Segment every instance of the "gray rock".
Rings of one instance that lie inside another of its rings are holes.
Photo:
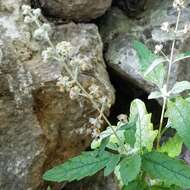
[[[131,80],[136,85],[149,92],[156,86],[151,83],[143,79],[139,72],[139,68],[140,64],[138,56],[136,51],[133,47],[134,39],[143,42],[146,46],[154,51],[154,46],[160,42],[164,44],[164,50],[168,55],[170,50],[171,44],[172,36],[167,33],[162,32],[160,29],[161,24],[166,21],[172,24],[175,24],[176,18],[176,11],[172,7],[172,1],[170,0],[165,1],[161,0],[156,1],[149,1],[146,11],[144,12],[135,19],[131,19],[126,16],[121,10],[114,6],[102,19],[99,24],[100,28],[100,32],[103,40],[105,44],[105,56],[107,64],[110,66],[127,80]],[[190,65],[182,62],[182,63],[174,65],[172,71],[171,81],[170,85],[179,80],[190,80],[189,69],[190,71]],[[176,46],[175,53],[181,52],[189,50],[189,46],[190,40],[189,41],[190,33],[182,36],[178,36]],[[190,1],[187,1],[187,8],[183,12],[180,21],[180,27],[187,23],[190,18],[190,12],[188,8]]]
[[[42,175],[45,170],[54,166],[79,153],[90,145],[91,136],[88,132],[90,127],[88,121],[89,117],[97,116],[97,113],[88,101],[79,102],[70,100],[68,94],[62,91],[56,85],[57,80],[62,72],[62,65],[57,63],[43,63],[41,59],[40,52],[45,46],[45,44],[40,45],[35,41],[31,40],[30,31],[33,27],[28,27],[23,24],[20,8],[21,4],[26,3],[26,1],[16,0],[9,0],[5,1],[0,1],[0,29],[1,33],[0,42],[0,55],[1,59],[0,68],[0,83],[1,87],[0,92],[0,189],[5,190],[34,190],[45,189]],[[110,97],[111,102],[114,103],[114,91],[109,81],[102,55],[102,43],[97,28],[94,24],[72,24],[55,27],[53,33],[53,43],[62,40],[68,40],[79,49],[79,53],[82,57],[86,56],[93,65],[95,69],[88,73],[80,73],[80,81],[85,88],[94,83],[100,86],[102,93]]]
[[[95,0],[97,1],[91,0],[62,0],[58,1],[54,0],[39,0],[40,5],[45,12],[50,16],[56,17],[72,21],[89,21],[103,15],[106,11],[111,5],[112,0]]]

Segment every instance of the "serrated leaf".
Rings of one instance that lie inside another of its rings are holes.
[[[131,147],[135,147],[134,146],[136,140],[135,136],[136,130],[136,121],[132,121],[134,122],[131,122],[126,125],[127,127],[126,126],[124,134],[125,136],[125,142],[131,146]]]
[[[184,99],[181,97],[177,97],[174,102],[170,101],[168,102],[168,106],[166,114],[169,119],[170,120],[172,124],[172,128],[174,128],[176,129],[179,136],[180,136],[187,147],[190,148],[190,135],[189,137],[190,131],[190,103],[188,100]]]
[[[119,166],[119,170],[121,178],[122,181],[124,185],[128,185],[128,183],[132,181],[136,178],[140,171],[141,167],[141,159],[140,155],[134,155],[129,158],[125,158],[120,162]]]
[[[143,170],[153,177],[156,178],[157,178],[168,183],[173,184],[179,186],[183,188],[189,188],[190,186],[190,167],[186,164],[183,161],[172,158],[171,158],[165,154],[157,152],[151,152],[143,155],[143,159],[142,166]]]
[[[180,82],[176,82],[174,86],[170,92],[171,92],[171,94],[177,95],[183,92],[183,91],[190,90],[190,82],[186,81],[182,81]]]
[[[174,186],[169,187],[159,186],[153,186],[153,188],[152,186],[150,190],[181,190],[181,188]]]
[[[148,188],[146,183],[145,185],[145,182],[138,180],[136,180],[131,182],[126,186],[124,186],[122,190],[147,190]]]
[[[129,120],[134,120],[134,118],[138,118],[136,122],[136,130],[135,134],[136,140],[134,147],[141,150],[143,147],[147,148],[148,151],[151,151],[153,146],[153,143],[157,135],[158,130],[153,130],[153,125],[151,122],[151,114],[148,114],[144,103],[140,100],[139,99],[135,99],[131,104],[130,111],[130,116]]]
[[[190,51],[189,51],[182,53],[176,56],[174,60],[174,63],[185,59],[190,58]]]
[[[179,135],[176,134],[175,136],[171,138],[158,149],[159,152],[164,152],[168,154],[168,156],[172,157],[176,157],[180,155],[182,148],[183,142],[181,138],[180,139]]]
[[[152,63],[148,68],[144,74],[144,76],[146,76],[150,73],[158,66],[161,64],[165,63],[167,60],[162,57],[159,57],[155,59],[155,61],[154,59]]]
[[[152,51],[147,48],[144,44],[139,41],[134,41],[133,46],[135,50],[136,50],[140,60],[141,71],[144,72],[147,70],[147,69],[158,56],[156,56],[156,55],[152,53]]]
[[[150,190],[173,190],[173,189],[165,187],[159,186],[153,186],[153,188],[152,186]]]
[[[141,70],[142,75],[146,78],[145,79],[154,83],[161,88],[163,85],[164,80],[165,76],[165,69],[163,63],[165,62],[163,58],[158,56],[153,53],[142,43],[138,41],[134,41],[133,47],[137,52],[139,58]],[[152,65],[153,64],[155,65]],[[150,67],[152,68],[149,68]]]
[[[44,176],[43,174],[43,179],[48,181],[59,182],[68,181],[79,180],[85,177],[94,175],[97,172],[105,167],[109,164],[112,159],[115,159],[115,154],[110,153],[105,151],[101,155],[97,156],[97,151],[88,151],[90,152],[85,152],[78,156],[71,159],[67,161],[63,164],[57,166],[45,172]]]
[[[114,170],[118,163],[119,163],[120,159],[121,156],[118,154],[116,154],[112,156],[112,159],[110,159],[106,166],[106,168],[104,170],[104,176],[107,176],[111,174]]]
[[[97,154],[98,156],[102,154],[104,151],[109,141],[109,137],[104,138],[101,142],[101,144],[98,150],[97,149]]]
[[[154,91],[153,93],[152,91],[148,97],[148,99],[156,99],[164,97],[163,96],[161,92],[159,91]]]
[[[164,87],[163,86],[165,77],[166,71],[163,64],[158,65],[152,72],[151,72],[147,75],[145,77],[146,80],[150,81],[155,84],[160,88]]]

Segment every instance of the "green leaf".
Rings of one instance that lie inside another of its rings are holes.
[[[130,116],[129,120],[132,121],[136,118],[138,118],[136,122],[136,131],[135,135],[136,139],[135,145],[134,147],[138,149],[142,150],[143,147],[147,148],[148,151],[151,151],[153,146],[153,143],[157,135],[158,130],[153,130],[153,125],[151,122],[151,114],[148,114],[144,103],[140,100],[139,99],[135,99],[131,104],[130,111]]]
[[[153,93],[152,91],[148,97],[148,99],[153,99],[162,98],[163,96],[163,94],[159,91],[154,91]]]
[[[69,160],[63,164],[57,166],[52,169],[48,170],[43,176],[43,179],[48,181],[59,182],[68,181],[79,180],[85,177],[94,175],[97,172],[105,167],[109,167],[110,162],[112,162],[112,159],[115,159],[116,155],[105,151],[101,155],[97,156],[97,151],[88,151],[90,152],[85,152],[80,155]]]
[[[182,139],[185,144],[189,149],[190,147],[190,135],[189,137],[190,131],[190,103],[188,100],[184,99],[181,97],[177,97],[175,101],[174,102],[170,101],[168,103],[168,108],[166,114],[170,121],[172,125],[172,128],[174,128],[178,131],[177,132]]]
[[[128,185],[128,183],[132,181],[136,178],[140,171],[141,167],[141,159],[140,155],[135,155],[129,158],[125,158],[120,162],[119,166],[119,170],[121,178],[122,181],[124,185]]]
[[[167,60],[165,58],[161,57],[157,58],[156,58],[148,68],[144,74],[144,76],[146,76],[154,70],[157,69],[155,68],[161,64],[165,63]]]
[[[101,144],[97,152],[97,154],[98,156],[102,154],[104,151],[109,141],[109,137],[104,138],[101,142]]]
[[[174,86],[170,92],[171,94],[178,95],[184,91],[189,90],[190,90],[190,82],[186,81],[182,81],[180,82],[176,82]]]
[[[151,52],[152,51],[148,49],[144,44],[139,41],[134,41],[133,46],[135,50],[136,50],[140,60],[141,71],[143,72],[147,70],[147,69],[158,56],[157,56]]]
[[[140,64],[141,70],[140,70],[146,80],[148,80],[156,84],[157,86],[162,87],[163,85],[164,80],[165,76],[165,69],[163,64],[165,61],[165,59],[156,55],[149,50],[144,44],[138,41],[134,41],[133,48],[136,50],[139,57]]]
[[[190,51],[189,51],[182,53],[176,56],[174,60],[174,63],[185,59],[190,58]]]
[[[128,123],[126,128],[125,129],[124,136],[125,134],[125,142],[133,147],[135,143],[136,139],[135,137],[136,129],[136,122],[137,121]]]
[[[147,184],[145,182],[138,180],[136,180],[131,182],[126,186],[124,186],[122,190],[148,190]]]
[[[152,186],[150,190],[171,190],[171,188],[164,187],[160,186],[153,186],[153,188]]]
[[[48,186],[47,190],[51,190],[51,188],[52,187]]]
[[[114,170],[118,163],[119,163],[120,159],[121,156],[118,154],[114,154],[116,155],[112,155],[112,157],[107,164],[105,169],[104,170],[104,176],[107,176],[111,174]]]
[[[168,154],[168,156],[172,157],[176,157],[180,155],[182,148],[183,141],[182,140],[179,136],[179,135],[176,134],[175,136],[171,138],[165,143],[160,147],[158,151],[160,152],[164,152]]]
[[[182,189],[175,186],[168,187],[160,186],[153,186],[153,188],[152,186],[150,190],[180,190]]]
[[[151,153],[144,154],[143,157],[143,162],[142,164],[143,170],[153,177],[160,179],[168,183],[172,184],[177,185],[183,188],[190,188],[190,167],[186,164],[183,161],[172,158],[171,158],[165,154],[157,152],[149,152]]]
[[[147,75],[146,74],[145,79],[152,82],[158,86],[160,88],[162,88],[164,83],[165,75],[166,71],[164,66],[165,65],[161,64],[159,65],[152,71]]]

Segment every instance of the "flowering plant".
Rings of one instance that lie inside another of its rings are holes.
[[[87,151],[63,164],[47,171],[43,176],[44,180],[56,182],[79,180],[87,176],[91,176],[100,170],[104,169],[104,175],[106,176],[114,172],[120,183],[120,187],[124,190],[137,189],[145,190],[149,189],[154,190],[168,189],[169,190],[186,188],[190,188],[190,167],[179,158],[183,142],[187,148],[190,148],[190,140],[189,136],[190,132],[190,98],[180,96],[181,93],[190,89],[190,82],[186,81],[176,82],[173,87],[169,86],[173,64],[177,62],[190,57],[188,52],[177,55],[175,55],[176,36],[180,33],[185,34],[190,31],[190,27],[187,23],[181,30],[179,26],[180,17],[185,5],[183,0],[174,0],[173,7],[177,11],[177,16],[175,28],[173,29],[169,22],[164,22],[160,29],[164,32],[171,32],[174,37],[171,48],[170,56],[166,55],[163,50],[164,44],[156,44],[154,54],[141,43],[136,41],[134,45],[138,53],[143,66],[142,73],[144,77],[157,85],[157,91],[151,92],[148,99],[156,99],[161,98],[163,101],[159,129],[155,131],[151,119],[151,114],[147,112],[145,104],[140,99],[135,99],[131,104],[129,116],[122,114],[118,116],[118,124],[113,126],[109,121],[104,113],[106,108],[110,108],[111,104],[109,98],[102,93],[98,85],[93,84],[86,90],[78,80],[78,73],[81,71],[88,71],[93,69],[93,65],[89,64],[87,59],[74,58],[76,50],[71,43],[65,41],[61,42],[54,46],[50,39],[49,34],[51,28],[49,24],[42,24],[39,19],[40,15],[40,9],[33,10],[28,6],[23,6],[24,21],[29,24],[35,23],[38,27],[34,34],[34,38],[38,40],[44,40],[49,43],[49,47],[41,53],[44,61],[55,60],[62,64],[66,74],[58,79],[57,84],[61,90],[68,92],[69,96],[73,100],[84,98],[90,101],[99,114],[96,118],[89,118],[89,122],[92,127],[92,135],[94,139],[91,144],[91,151]],[[162,144],[160,139],[170,127],[176,130],[175,135]],[[101,125],[105,122],[108,126],[105,131],[101,131]],[[164,127],[164,117],[168,120],[167,125]]]

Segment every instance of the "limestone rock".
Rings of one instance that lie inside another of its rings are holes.
[[[102,37],[105,44],[105,57],[108,64],[122,76],[127,80],[131,80],[135,84],[143,89],[149,93],[156,86],[151,83],[143,79],[139,72],[139,68],[140,64],[138,56],[136,51],[133,47],[134,39],[143,42],[147,47],[153,51],[156,44],[163,43],[165,48],[163,49],[168,55],[171,45],[172,36],[167,33],[162,32],[160,29],[161,24],[166,21],[172,24],[175,24],[176,18],[176,12],[172,6],[172,1],[164,1],[161,0],[157,1],[149,1],[148,6],[146,11],[139,15],[137,19],[132,19],[126,16],[121,10],[114,6],[102,19],[99,24],[100,28],[100,32]],[[189,69],[190,71],[190,65],[182,62],[182,63],[174,65],[172,74],[171,79],[171,86],[175,81],[184,80],[190,80]],[[176,45],[175,53],[189,50],[189,46],[190,40],[189,41],[190,34],[186,34],[178,37]],[[183,11],[180,21],[180,27],[183,27],[184,24],[188,22],[190,15],[188,8]],[[186,2],[189,4],[190,0]]]
[[[103,15],[110,6],[112,1],[113,0],[95,0],[97,1],[91,0],[62,0],[58,1],[54,0],[39,0],[39,3],[43,10],[50,16],[57,17],[55,18],[60,18],[68,20],[77,21],[89,21]]]
[[[89,102],[85,101],[81,102],[70,100],[68,94],[60,90],[56,83],[62,72],[62,65],[57,63],[43,63],[40,55],[42,50],[47,44],[38,45],[36,41],[31,41],[31,36],[29,32],[33,27],[27,27],[23,24],[22,17],[20,10],[21,4],[26,3],[28,1],[14,0],[9,0],[5,1],[0,1],[0,29],[1,33],[0,42],[1,55],[0,74],[0,83],[1,87],[0,92],[0,189],[5,190],[45,190],[42,175],[47,169],[73,156],[78,154],[83,150],[88,147],[92,136],[88,133],[89,127],[88,119],[98,114]],[[64,40],[70,41],[79,51],[80,57],[87,57],[94,67],[93,72],[88,72],[80,73],[80,82],[86,87],[93,83],[97,84],[105,95],[109,96],[112,103],[114,102],[114,91],[109,81],[102,55],[102,43],[97,28],[94,24],[70,24],[54,27],[53,36],[53,42]]]

